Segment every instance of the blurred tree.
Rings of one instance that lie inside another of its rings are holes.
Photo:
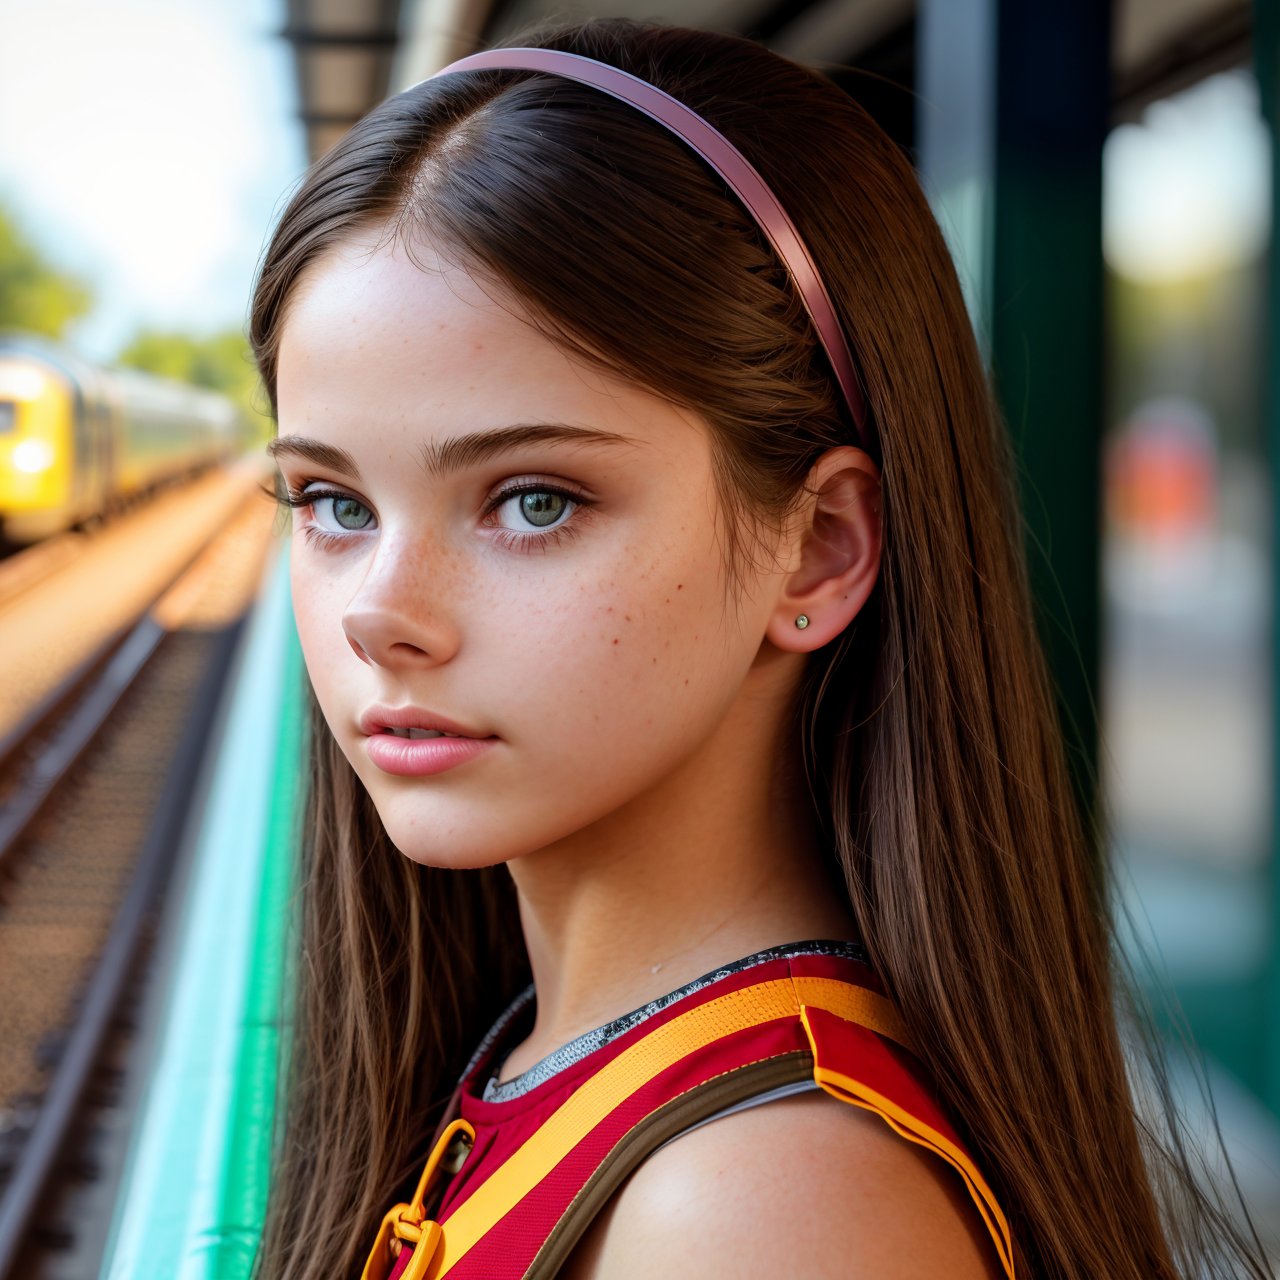
[[[87,312],[93,303],[92,295],[83,282],[50,266],[23,233],[11,215],[0,209],[0,328],[17,328],[52,338],[59,338],[67,324]]]
[[[258,428],[264,440],[270,433],[271,425],[267,413],[266,400],[247,340],[238,329],[229,329],[201,337],[142,329],[117,356],[116,363],[187,383],[210,388],[225,394],[240,406],[248,421]]]

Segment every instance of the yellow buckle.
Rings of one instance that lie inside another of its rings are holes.
[[[457,1135],[463,1135],[461,1139],[468,1153],[475,1136],[473,1127],[465,1120],[459,1119],[450,1123],[441,1135],[428,1158],[412,1201],[395,1205],[384,1215],[362,1275],[362,1280],[388,1280],[396,1261],[391,1252],[390,1242],[393,1237],[414,1245],[412,1257],[399,1280],[426,1280],[427,1272],[443,1241],[443,1231],[439,1224],[425,1218],[424,1202],[446,1153]]]
[[[362,1280],[388,1280],[397,1259],[391,1254],[390,1241],[394,1237],[414,1245],[412,1257],[399,1280],[423,1280],[443,1238],[443,1233],[439,1224],[433,1221],[413,1220],[412,1205],[401,1203],[394,1207],[384,1216],[362,1275]]]

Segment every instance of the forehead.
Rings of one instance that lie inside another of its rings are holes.
[[[329,398],[337,386],[355,377],[366,394],[376,387],[414,397],[450,394],[482,381],[497,363],[526,376],[551,363],[564,367],[566,357],[527,321],[514,300],[476,282],[466,271],[448,262],[428,245],[415,245],[411,257],[398,239],[364,233],[333,246],[307,267],[290,297],[282,329],[278,366],[278,393],[282,406]]]
[[[290,296],[283,323],[277,367],[277,400],[282,434],[312,427],[311,435],[364,436],[397,428],[407,439],[540,420],[613,427],[679,454],[706,451],[706,426],[698,416],[646,390],[574,358],[536,328],[518,299],[495,284],[479,280],[419,239],[408,252],[396,236],[368,230],[335,245],[306,268]]]

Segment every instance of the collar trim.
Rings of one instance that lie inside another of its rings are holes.
[[[500,1103],[520,1098],[670,1005],[734,973],[778,959],[802,955],[835,955],[870,964],[865,948],[859,942],[821,939],[785,944],[765,949],[721,966],[658,998],[570,1041],[511,1079],[500,1083],[496,1076],[506,1055],[501,1053],[501,1040],[513,1021],[535,998],[535,988],[531,983],[499,1017],[474,1053],[463,1074],[465,1082],[491,1051],[495,1051],[480,1098],[485,1102]]]

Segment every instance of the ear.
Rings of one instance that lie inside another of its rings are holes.
[[[786,544],[779,549],[784,563],[788,565],[765,635],[775,646],[788,652],[806,652],[818,649],[842,632],[860,610],[878,579],[882,541],[880,472],[866,452],[847,445],[827,450],[815,463],[806,477],[806,499],[793,518]],[[807,618],[807,625],[797,626],[798,617]]]

